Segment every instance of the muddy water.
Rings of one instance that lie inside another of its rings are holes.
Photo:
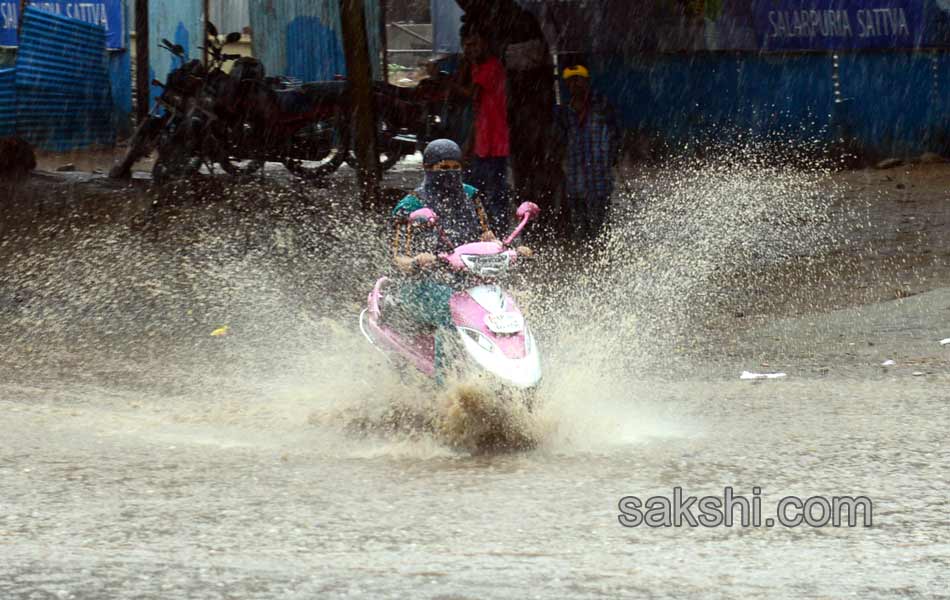
[[[422,428],[391,410],[397,404],[445,425],[461,397],[488,404],[493,399],[462,384],[436,395],[395,374],[360,338],[354,318],[385,250],[375,235],[355,234],[347,218],[315,220],[306,207],[270,207],[267,215],[183,209],[157,231],[104,226],[5,240],[0,358],[0,598],[306,598],[321,597],[520,598],[707,597],[934,597],[950,587],[947,512],[950,372],[944,347],[950,298],[946,291],[845,311],[771,320],[736,330],[703,327],[725,293],[714,282],[725,264],[757,268],[795,253],[836,246],[846,235],[810,201],[814,178],[798,175],[757,188],[754,165],[739,179],[715,169],[679,173],[676,186],[658,179],[651,199],[664,210],[633,210],[625,218],[651,224],[649,240],[619,234],[605,255],[563,259],[556,253],[517,284],[547,357],[541,408],[515,426],[538,443],[533,449],[501,453],[463,446],[450,427]],[[722,495],[726,485],[747,496],[759,487],[765,517],[783,496],[867,496],[873,503],[873,527],[621,527],[617,505],[622,496]],[[790,213],[811,223],[777,239],[761,226],[779,196]],[[738,381],[741,370],[787,371],[786,379],[760,382]],[[341,259],[327,240],[346,240],[353,259]]]

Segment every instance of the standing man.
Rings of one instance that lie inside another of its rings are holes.
[[[507,183],[508,158],[510,149],[505,70],[500,60],[490,49],[484,35],[479,31],[470,29],[462,40],[465,59],[470,71],[470,84],[466,86],[454,86],[457,93],[473,100],[475,123],[464,148],[464,157],[470,163],[465,182],[480,190],[491,219],[491,230],[504,233],[509,225],[510,213]]]
[[[455,0],[464,13],[461,34],[463,38],[471,31],[479,31],[489,36],[490,49],[502,59],[506,74],[511,150],[510,157],[514,188],[519,201],[531,200],[542,207],[542,226],[551,232],[556,226],[556,195],[563,179],[560,163],[552,143],[553,113],[551,109],[555,104],[555,76],[549,48],[537,18],[512,0]]]
[[[619,158],[619,133],[615,113],[605,100],[591,91],[589,70],[581,64],[564,69],[563,76],[570,94],[570,103],[558,110],[558,123],[566,153],[566,193],[568,207],[571,213],[572,237],[577,241],[585,241],[596,237],[601,231],[606,221],[614,184],[613,170]]]

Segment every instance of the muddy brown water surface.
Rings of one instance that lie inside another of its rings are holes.
[[[0,233],[0,597],[5,598],[546,598],[684,597],[937,598],[950,589],[950,526],[948,522],[950,391],[950,323],[950,166],[914,165],[893,170],[766,177],[758,167],[682,174],[632,172],[618,218],[622,230],[604,252],[539,247],[539,259],[513,281],[546,357],[541,408],[518,424],[538,445],[518,452],[483,452],[450,435],[460,396],[489,405],[493,400],[462,384],[436,395],[394,373],[358,333],[355,318],[388,252],[384,220],[349,210],[355,192],[343,177],[330,191],[312,191],[277,181],[237,189],[216,182],[154,195],[134,186],[40,178],[5,194]],[[722,495],[726,485],[747,496],[758,487],[766,517],[783,496],[868,496],[873,502],[873,527],[621,527],[617,504],[622,496]],[[418,430],[392,416],[396,404],[442,420],[445,430]],[[787,373],[780,381],[739,381],[745,371]],[[406,188],[415,174],[396,171],[388,184]],[[641,239],[637,227],[663,233]]]

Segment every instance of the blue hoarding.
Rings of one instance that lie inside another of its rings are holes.
[[[107,49],[120,49],[125,47],[124,36],[124,22],[122,8],[122,0],[101,0],[93,2],[82,2],[59,0],[30,0],[27,4],[43,11],[105,27],[107,35]],[[18,46],[17,32],[20,15],[20,0],[0,0],[0,46]]]
[[[924,9],[920,0],[760,0],[756,6],[754,19],[756,32],[760,40],[760,48],[768,50],[809,50],[910,48],[921,46],[925,38]]]
[[[950,47],[950,0],[636,0],[517,0],[538,18],[550,45],[559,52],[632,55],[708,51],[785,52],[891,50]],[[434,22],[434,27],[458,29],[457,19],[444,23]]]

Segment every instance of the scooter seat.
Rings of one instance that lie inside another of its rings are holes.
[[[380,309],[381,317],[381,322],[392,328],[402,335],[408,337],[415,337],[430,334],[436,329],[433,326],[417,321],[409,309],[402,303],[389,296],[383,296]]]

